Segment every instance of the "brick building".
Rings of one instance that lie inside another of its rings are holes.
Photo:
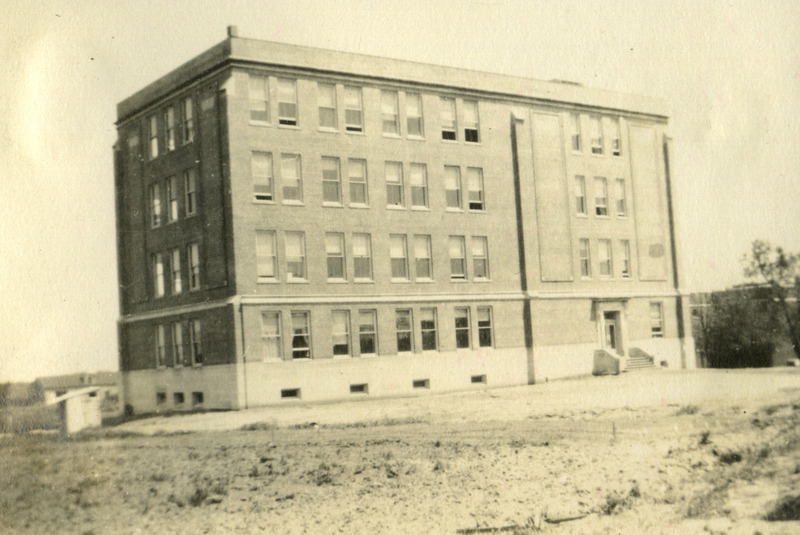
[[[118,140],[115,149],[120,300],[120,363],[125,401],[137,412],[198,408],[245,408],[296,399],[315,400],[394,395],[521,384],[592,372],[598,354],[617,360],[623,370],[631,356],[679,367],[694,366],[694,352],[679,288],[670,189],[666,104],[658,100],[591,89],[565,82],[548,82],[239,38],[232,27],[227,39],[118,104]]]

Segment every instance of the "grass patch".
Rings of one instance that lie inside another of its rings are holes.
[[[786,496],[780,500],[778,502],[769,513],[764,516],[764,519],[768,521],[793,521],[800,520],[800,494],[793,496]]]
[[[699,407],[695,405],[686,405],[681,407],[675,412],[675,416],[688,415],[693,415],[699,412]]]

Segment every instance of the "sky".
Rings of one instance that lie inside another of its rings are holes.
[[[595,2],[501,0],[243,1],[52,1],[4,0],[0,5],[0,202],[0,382],[81,371],[116,370],[118,306],[112,148],[115,141],[116,103],[224,39],[227,24],[239,26],[239,36],[542,79],[570,80],[592,87],[664,98],[671,108],[669,132],[674,141],[675,216],[683,266],[681,286],[687,292],[720,289],[743,282],[741,259],[754,239],[763,239],[800,253],[800,1],[617,1]]]

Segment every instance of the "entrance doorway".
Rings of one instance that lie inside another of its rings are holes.
[[[622,339],[620,329],[620,316],[619,312],[613,311],[607,311],[603,313],[604,327],[604,346],[607,351],[611,353],[615,353],[621,356],[625,354],[622,346]]]

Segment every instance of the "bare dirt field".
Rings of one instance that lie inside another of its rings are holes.
[[[800,533],[800,370],[771,369],[736,371],[648,371],[613,377],[575,379],[531,386],[402,399],[291,406],[142,419],[68,438],[51,432],[0,436],[0,533],[300,533],[439,534],[474,533],[690,533],[741,534]]]

